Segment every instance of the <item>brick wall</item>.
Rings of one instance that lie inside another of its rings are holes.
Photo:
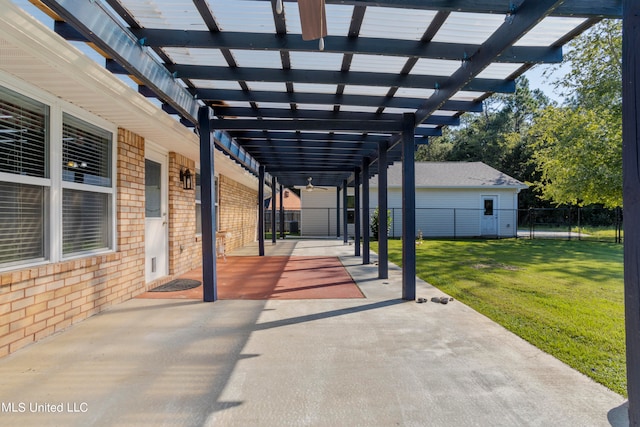
[[[258,207],[257,202],[258,192],[239,183],[226,176],[222,175],[219,178],[219,186],[220,196],[219,200],[220,218],[220,230],[230,232],[231,236],[226,240],[226,251],[228,252],[236,248],[241,247],[256,240]]]
[[[195,161],[176,153],[172,152],[169,155],[169,189],[168,193],[169,205],[169,275],[179,275],[198,267],[202,264],[202,252],[200,239],[195,238],[196,229],[195,208]],[[185,190],[183,184],[180,180],[180,171],[189,169],[192,174],[192,190]]]
[[[180,169],[185,167],[195,172],[195,162],[176,153],[169,153],[169,276],[145,285],[145,170],[144,138],[119,128],[117,158],[117,252],[34,267],[0,274],[0,357],[12,353],[28,344],[50,335],[99,312],[110,306],[127,300],[200,266],[202,262],[201,239],[195,235],[195,190],[184,190],[179,180]],[[255,241],[257,225],[257,192],[225,176],[219,176],[220,205],[220,229],[230,232],[231,236],[227,241],[227,251]]]
[[[129,299],[145,291],[144,266],[144,193],[145,189],[144,174],[144,139],[120,128],[118,132],[117,177],[117,220],[118,252],[57,263],[0,274],[0,358],[30,343],[54,333],[103,310],[107,307]]]

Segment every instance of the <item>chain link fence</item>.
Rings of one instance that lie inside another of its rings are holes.
[[[285,233],[290,234],[296,235],[300,233],[300,227],[301,211],[297,210],[284,210],[284,229]],[[264,215],[265,229],[264,227],[266,233],[270,233],[272,232],[271,228],[272,224],[271,220],[272,212],[271,210],[265,210]],[[278,209],[275,216],[276,220],[276,225],[275,229],[278,234],[280,231],[280,213]]]
[[[484,209],[450,208],[416,208],[416,234],[425,238],[475,238],[480,237],[501,238],[552,239],[574,239],[621,243],[623,239],[622,209],[607,209],[591,207],[579,208],[545,208],[493,210],[489,216]],[[306,208],[301,211],[285,211],[285,232],[312,237],[343,235],[344,225],[342,213],[339,218],[335,208]],[[402,234],[402,208],[389,208],[388,213],[391,221],[389,225],[389,238],[400,238]],[[354,234],[354,210],[348,210],[347,219],[347,234],[352,238]],[[265,211],[265,232],[271,232],[271,211]],[[276,212],[276,231],[279,231],[280,214]],[[369,219],[374,215],[375,209],[368,209]],[[339,234],[337,230],[338,222],[340,226]],[[372,235],[372,230],[366,230]]]
[[[622,243],[623,239],[623,218],[622,209],[608,209],[592,207],[568,207],[566,208],[534,208],[518,211],[518,233],[519,237],[535,239],[546,238],[553,238],[587,240]]]

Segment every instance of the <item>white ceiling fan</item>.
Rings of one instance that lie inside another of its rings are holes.
[[[312,177],[308,177],[307,182],[308,180],[308,184],[306,186],[306,191],[310,192],[314,190],[315,189],[319,189],[325,191],[329,190],[328,189],[320,187],[317,187],[312,184]]]

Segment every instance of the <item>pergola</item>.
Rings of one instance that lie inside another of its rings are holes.
[[[640,4],[632,0],[291,0],[163,0],[114,0],[77,2],[72,0],[31,0],[56,19],[55,31],[68,39],[90,42],[105,56],[107,69],[131,76],[139,85],[139,93],[159,99],[166,111],[199,133],[202,183],[204,278],[205,301],[216,300],[215,229],[213,198],[213,150],[221,149],[258,176],[261,201],[266,178],[272,186],[305,186],[312,177],[314,185],[337,187],[346,202],[346,186],[355,186],[356,202],[369,203],[368,177],[378,174],[380,224],[386,224],[386,167],[395,161],[403,160],[403,299],[415,299],[415,212],[414,147],[441,133],[443,126],[456,125],[464,111],[482,112],[482,101],[493,94],[514,92],[515,79],[536,64],[561,62],[563,45],[604,18],[624,18],[624,70],[625,280],[629,401],[632,425],[640,424],[640,220],[637,112],[639,61],[635,46],[640,45]],[[356,215],[356,256],[363,238],[363,262],[369,263],[368,232],[367,216]],[[380,228],[378,277],[388,277],[386,227]],[[260,255],[264,254],[264,233],[260,232]],[[264,208],[260,202],[261,226]]]

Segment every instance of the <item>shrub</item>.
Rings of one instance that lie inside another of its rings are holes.
[[[370,228],[371,226],[372,235],[374,240],[378,240],[379,220],[379,209],[377,206],[371,217]],[[391,227],[392,218],[391,217],[391,213],[388,209],[387,214],[387,234],[389,234]]]

